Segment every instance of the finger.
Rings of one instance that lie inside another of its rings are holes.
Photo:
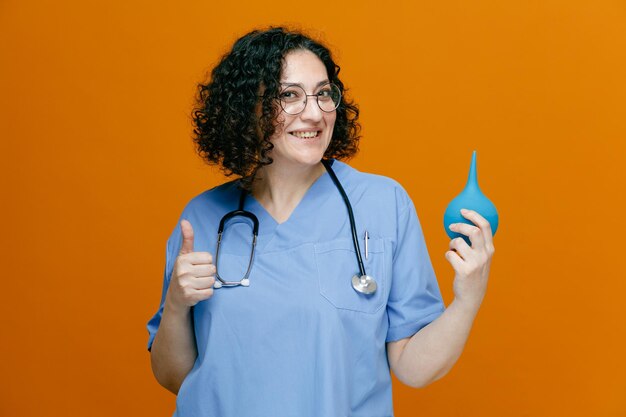
[[[202,290],[210,288],[212,288],[214,283],[215,283],[215,278],[212,276],[206,276],[204,277],[194,277],[190,279],[189,284],[193,289],[198,290]]]
[[[454,223],[449,226],[450,230],[455,232],[469,237],[472,247],[479,247],[484,246],[484,237],[483,233],[479,227],[465,223]]]
[[[486,241],[493,237],[492,229],[490,224],[484,217],[474,210],[462,209],[461,214],[466,218],[471,221],[480,228]]]
[[[206,277],[215,275],[216,269],[214,265],[209,263],[210,264],[201,264],[191,265],[189,268],[189,273],[196,277]]]
[[[193,229],[190,222],[186,220],[182,220],[181,222],[182,244],[179,254],[187,254],[193,252],[194,246],[194,236]]]
[[[213,296],[214,291],[213,288],[205,288],[207,289],[198,290],[196,293],[196,298],[198,302],[201,301],[205,300]]]
[[[449,248],[454,251],[465,261],[471,254],[472,249],[470,247],[464,239],[460,237],[452,239],[449,244]]]
[[[459,255],[459,254],[451,250],[445,253],[445,257],[452,266],[455,271],[460,271],[463,266],[463,260]]]
[[[190,253],[181,254],[179,258],[180,260],[193,265],[212,264],[212,257],[211,253],[207,252],[192,252]]]

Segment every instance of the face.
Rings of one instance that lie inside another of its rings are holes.
[[[274,146],[270,154],[274,164],[293,168],[317,165],[321,160],[330,142],[336,118],[336,110],[329,113],[321,110],[316,101],[316,97],[308,97],[305,109],[299,115],[291,115],[281,111],[278,117],[276,131],[270,140]],[[289,84],[295,84],[301,86],[308,96],[318,92],[321,86],[329,81],[325,66],[317,56],[308,50],[297,50],[286,55],[281,78],[282,89]]]

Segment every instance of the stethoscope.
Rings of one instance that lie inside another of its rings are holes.
[[[258,218],[251,212],[244,210],[244,204],[247,192],[242,190],[240,196],[238,209],[227,213],[221,220],[218,227],[218,234],[217,245],[215,254],[216,280],[213,287],[217,289],[225,286],[242,286],[246,287],[250,285],[249,275],[253,264],[258,234],[259,224]],[[222,237],[226,223],[237,216],[241,216],[249,219],[252,223],[252,239],[251,250],[247,269],[243,277],[238,281],[228,281],[219,275],[219,256]],[[352,207],[345,191],[331,167],[331,162],[326,160],[321,161],[342,197],[347,209],[351,227],[351,234],[359,268],[359,274],[355,274],[352,278],[352,286],[357,292],[368,295],[373,294],[377,288],[377,284],[374,278],[367,275],[365,269],[361,254]]]

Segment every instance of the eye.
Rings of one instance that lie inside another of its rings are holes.
[[[297,88],[290,88],[283,90],[279,95],[279,99],[287,102],[300,100],[303,94],[304,93],[300,92]]]
[[[330,88],[325,88],[321,90],[316,94],[320,97],[326,97],[324,98],[332,97],[332,92]]]

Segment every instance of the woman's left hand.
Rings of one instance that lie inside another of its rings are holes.
[[[475,211],[465,209],[460,211],[464,217],[471,221],[474,225],[463,223],[454,223],[449,226],[452,231],[469,237],[472,246],[469,246],[463,238],[459,237],[451,240],[449,246],[451,250],[446,252],[445,256],[452,266],[456,273],[453,288],[456,300],[478,310],[486,291],[491,261],[495,249],[493,243],[491,227],[488,221]]]

